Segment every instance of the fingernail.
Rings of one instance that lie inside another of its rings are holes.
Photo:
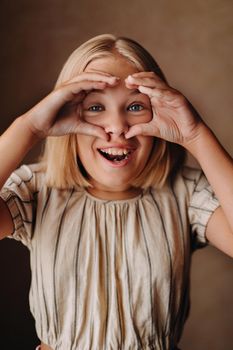
[[[133,80],[133,79],[132,75],[130,75],[125,79],[128,80]]]
[[[118,77],[110,77],[112,78],[110,82],[111,83],[115,84],[115,83],[119,81],[121,79]]]

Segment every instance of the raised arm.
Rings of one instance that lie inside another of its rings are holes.
[[[231,157],[222,146],[210,129],[203,125],[200,129],[195,139],[187,145],[187,148],[198,161],[214,191],[221,205],[212,215],[208,223],[206,233],[207,239],[216,247],[230,256],[233,257],[233,162]]]
[[[150,98],[153,111],[153,117],[150,123],[142,124],[138,124],[130,128],[126,136],[128,138],[139,134],[155,136],[181,145],[189,151],[198,161],[216,195],[220,203],[220,207],[215,210],[207,224],[206,235],[211,244],[230,256],[233,257],[233,162],[230,156],[221,145],[214,134],[197,114],[184,96],[178,91],[170,87],[153,72],[142,72],[134,74],[126,79],[126,85],[129,89],[137,87],[141,92],[147,94]]]
[[[118,81],[116,78],[107,74],[93,73],[83,73],[74,78],[53,91],[33,108],[23,115],[16,119],[0,138],[0,190],[10,175],[17,167],[29,150],[39,141],[49,136],[58,136],[75,133],[82,133],[97,136],[106,140],[108,136],[103,129],[95,125],[84,122],[79,115],[79,105],[83,100],[88,92],[94,89],[103,89],[107,86],[114,86]],[[4,201],[0,198],[0,239],[5,237],[13,232],[13,222],[9,211]]]

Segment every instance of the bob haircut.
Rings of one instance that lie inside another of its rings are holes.
[[[158,65],[151,55],[139,44],[133,40],[125,37],[116,37],[110,34],[99,35],[85,42],[72,53],[64,65],[54,87],[57,88],[65,82],[71,79],[76,75],[82,73],[90,62],[98,58],[111,57],[117,54],[128,60],[131,64],[135,65],[138,71],[153,71],[162,79],[166,81],[165,77]],[[88,181],[88,176],[78,157],[78,149],[77,145],[76,134],[71,134],[57,137],[49,137],[46,139],[44,151],[40,161],[45,164],[46,180],[47,186],[62,189],[67,189],[77,187],[87,187],[92,186]],[[132,181],[131,186],[136,187],[147,188],[151,186],[159,188],[163,187],[167,180],[172,178],[170,175],[175,174],[183,163],[185,152],[179,145],[162,140],[158,138],[154,138],[154,142],[150,156],[146,165],[142,172]]]

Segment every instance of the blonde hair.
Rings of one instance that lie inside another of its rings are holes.
[[[65,82],[84,71],[88,64],[95,59],[105,57],[110,57],[119,54],[133,64],[134,64],[139,71],[153,71],[165,81],[165,77],[154,59],[143,47],[133,40],[125,37],[116,37],[110,34],[103,34],[95,37],[89,40],[76,49],[70,56],[64,65],[57,80],[55,87],[58,87]],[[41,160],[46,165],[46,182],[49,187],[56,187],[62,189],[66,189],[81,186],[87,187],[91,186],[88,181],[86,172],[78,158],[77,139],[74,133],[69,135],[54,137],[48,137],[45,144],[45,148]],[[153,147],[147,163],[144,169],[139,176],[132,181],[132,186],[137,187],[146,188],[152,186],[160,188],[165,184],[171,173],[181,165],[184,157],[184,151],[178,145],[169,143],[161,139],[155,138]]]

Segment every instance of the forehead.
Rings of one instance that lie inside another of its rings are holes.
[[[124,79],[129,75],[138,72],[138,70],[134,64],[130,62],[126,59],[119,55],[114,55],[114,56],[95,59],[88,64],[85,70],[85,71],[90,72],[101,72],[110,74],[114,76],[121,77],[119,78]]]

